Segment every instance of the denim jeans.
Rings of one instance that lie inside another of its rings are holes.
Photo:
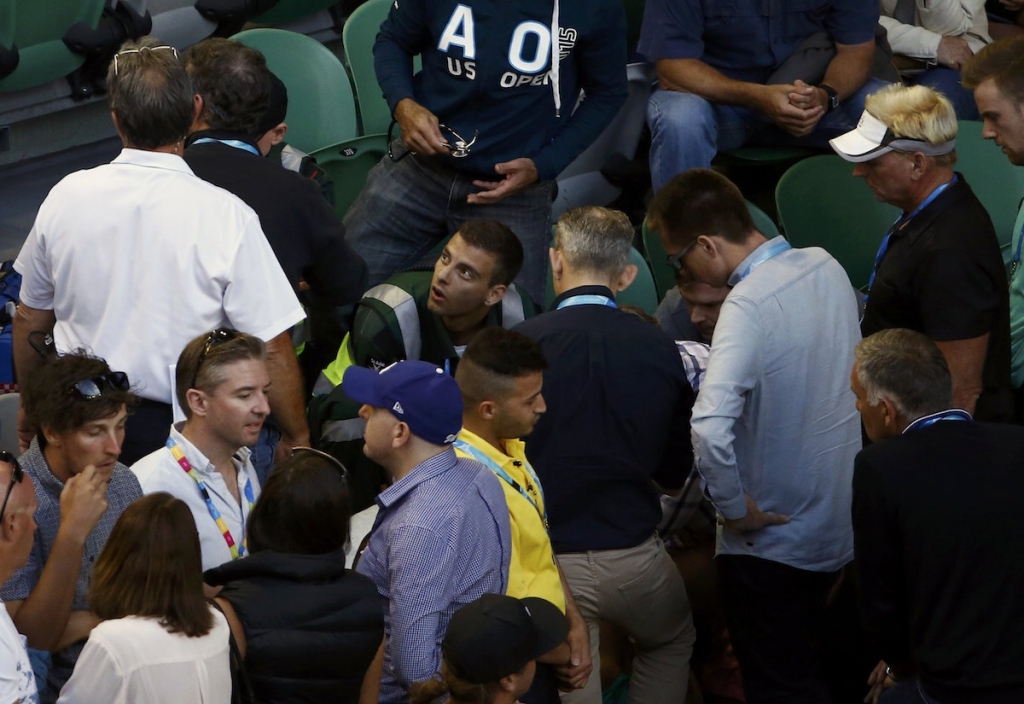
[[[939,704],[937,701],[927,696],[923,691],[920,685],[920,680],[916,677],[899,681],[891,688],[883,691],[879,698],[879,704]]]
[[[364,188],[345,216],[346,239],[367,264],[369,271],[369,286],[377,285],[393,274],[414,264],[442,239],[455,233],[463,222],[472,219],[494,219],[506,225],[519,237],[524,249],[524,265],[516,281],[538,303],[543,301],[546,286],[547,252],[551,236],[551,181],[540,182],[492,204],[471,205],[466,202],[467,196],[481,190],[472,183],[475,177],[443,166],[426,157],[410,154],[396,162],[386,156],[369,172]],[[398,139],[391,144],[396,156],[406,153],[406,147]]]
[[[717,152],[736,149],[746,144],[759,145],[788,145],[827,149],[829,140],[854,128],[861,117],[866,97],[889,83],[872,77],[859,90],[844,100],[838,108],[822,117],[813,133],[798,139],[781,130],[755,109],[712,103],[694,94],[660,89],[654,92],[648,102],[647,119],[652,135],[650,162],[653,188],[656,192],[675,175],[690,168],[709,167]]]
[[[947,97],[953,105],[958,120],[979,120],[979,112],[971,90],[964,88],[960,82],[960,72],[937,65],[906,81],[908,85],[923,85],[932,88]]]
[[[276,447],[281,437],[280,431],[275,427],[264,423],[256,443],[250,447],[250,460],[257,475],[260,486],[264,486],[273,466]]]

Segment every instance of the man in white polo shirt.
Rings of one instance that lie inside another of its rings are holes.
[[[238,198],[196,177],[180,156],[195,110],[193,85],[172,48],[150,37],[126,44],[111,63],[107,78],[112,118],[126,148],[112,163],[69,175],[55,186],[44,202],[14,267],[24,276],[14,335],[14,354],[20,383],[24,383],[42,359],[33,349],[50,333],[60,353],[83,347],[128,374],[143,401],[128,422],[121,458],[127,465],[163,445],[171,421],[172,369],[176,354],[198,333],[225,326],[248,332],[268,342],[267,365],[275,387],[268,401],[282,432],[279,457],[296,445],[309,445],[302,382],[289,331],[305,315],[265,236],[255,213]],[[32,428],[21,427],[23,443],[30,441]]]
[[[248,447],[254,443],[269,412],[267,397],[271,383],[265,361],[266,345],[258,338],[229,329],[219,329],[193,339],[181,353],[176,368],[177,399],[187,420],[172,425],[164,447],[148,455],[132,465],[144,493],[167,492],[184,501],[192,512],[200,538],[204,571],[245,555],[245,526],[260,489]]]

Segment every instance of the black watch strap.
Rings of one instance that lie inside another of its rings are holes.
[[[826,113],[830,112],[839,106],[840,102],[836,90],[827,84],[822,83],[817,86],[826,92],[828,96]]]

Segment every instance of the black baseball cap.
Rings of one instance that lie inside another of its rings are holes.
[[[518,599],[506,595],[486,594],[475,601],[458,609],[451,618],[442,646],[445,660],[459,678],[477,684],[495,682],[508,675],[519,672],[531,661],[552,650],[566,639],[569,629],[568,620],[558,607],[544,599],[533,597]]]

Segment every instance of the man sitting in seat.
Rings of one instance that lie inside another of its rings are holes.
[[[362,452],[363,422],[357,417],[358,405],[348,398],[340,384],[344,370],[353,365],[379,370],[399,360],[427,360],[453,375],[467,343],[478,330],[493,326],[511,328],[533,314],[533,305],[527,295],[512,283],[523,263],[523,247],[513,232],[497,221],[477,220],[465,222],[443,250],[432,271],[403,272],[367,292],[357,306],[353,328],[342,344],[336,360],[323,371],[308,412],[319,446],[342,459],[350,472],[354,512],[371,504],[384,478],[380,468],[366,461]]]

